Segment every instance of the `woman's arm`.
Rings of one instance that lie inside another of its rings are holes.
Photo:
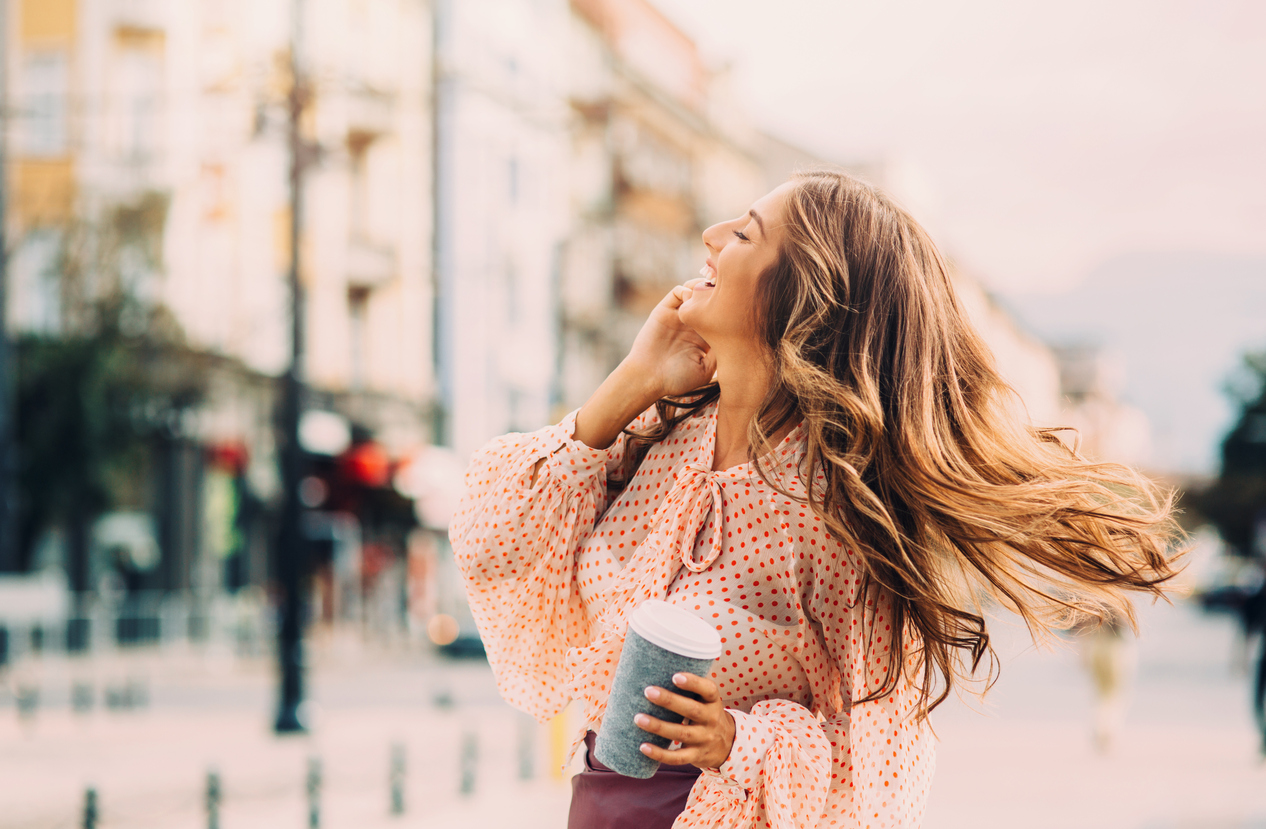
[[[686,393],[707,383],[716,367],[703,340],[681,323],[676,312],[690,289],[679,285],[659,303],[639,333],[629,354],[584,405],[557,425],[528,434],[510,434],[497,438],[474,455],[466,476],[466,491],[449,530],[455,559],[465,578],[469,601],[502,694],[512,704],[539,717],[549,717],[566,705],[567,650],[590,641],[589,618],[575,580],[577,553],[608,506],[607,474],[621,463],[625,447],[620,433],[643,411],[643,428],[650,425],[657,413],[651,406],[659,397]]]
[[[655,385],[652,374],[625,360],[604,381],[574,417],[571,439],[595,450],[608,450],[614,445],[621,434],[638,416],[645,412],[662,396]],[[529,484],[534,488],[541,468],[548,458],[544,456],[535,461]]]

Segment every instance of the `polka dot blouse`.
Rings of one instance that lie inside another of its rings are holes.
[[[584,706],[586,728],[598,728],[630,612],[645,598],[664,598],[717,626],[724,647],[711,675],[736,723],[735,743],[725,764],[700,776],[675,827],[913,827],[920,823],[935,761],[930,728],[914,721],[917,693],[903,680],[881,699],[853,704],[885,685],[889,649],[897,646],[886,593],[862,589],[852,550],[831,535],[807,506],[765,485],[750,463],[712,472],[716,422],[715,402],[684,421],[650,451],[623,490],[609,491],[606,477],[618,470],[626,447],[623,434],[608,450],[595,450],[573,439],[576,411],[559,424],[531,433],[502,435],[476,453],[467,473],[466,491],[450,530],[454,553],[466,579],[469,600],[502,694],[511,704],[545,720],[575,698]],[[772,460],[782,488],[803,498],[798,472],[805,438],[799,425],[775,448]],[[636,431],[655,424],[653,408],[632,424]],[[533,466],[545,457],[534,484]]]

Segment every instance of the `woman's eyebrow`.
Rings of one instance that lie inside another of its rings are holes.
[[[755,220],[763,236],[766,235],[765,227],[761,218],[754,209],[749,209],[749,216]]]

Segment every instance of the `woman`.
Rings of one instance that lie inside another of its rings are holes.
[[[709,677],[677,676],[674,689],[647,689],[648,698],[688,718],[681,726],[641,717],[639,726],[681,744],[667,751],[644,744],[643,752],[667,765],[647,782],[605,772],[593,759],[573,781],[572,829],[626,826],[914,826],[920,822],[934,762],[927,714],[991,652],[980,603],[991,599],[1020,614],[1035,632],[1066,624],[1079,615],[1133,617],[1127,590],[1158,594],[1168,577],[1169,500],[1128,470],[1085,462],[1050,431],[1024,426],[1015,399],[954,295],[946,265],[922,228],[875,189],[838,172],[803,173],[757,201],[746,215],[708,228],[703,277],[675,289],[653,310],[627,357],[580,409],[549,429],[500,437],[475,455],[451,538],[501,692],[515,706],[546,719],[574,698],[583,703],[589,742],[601,719],[629,613],[646,598],[665,598],[717,625],[725,648]]]

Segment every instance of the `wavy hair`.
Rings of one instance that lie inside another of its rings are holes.
[[[1171,518],[1173,497],[1128,467],[1087,461],[1059,437],[1063,429],[1028,427],[1018,395],[999,374],[992,355],[955,296],[949,268],[929,236],[912,217],[877,189],[838,171],[816,170],[795,175],[787,200],[785,238],[777,262],[757,283],[758,328],[771,355],[774,382],[749,428],[750,456],[765,483],[790,496],[760,461],[771,449],[771,435],[792,418],[803,418],[807,446],[800,473],[808,503],[836,538],[851,544],[865,576],[860,598],[879,588],[892,596],[897,630],[905,631],[903,648],[889,650],[887,681],[864,701],[889,695],[905,670],[920,694],[920,717],[944,701],[957,681],[973,680],[986,654],[995,666],[982,604],[991,600],[1020,615],[1035,636],[1093,617],[1136,623],[1130,591],[1163,597],[1163,584],[1176,574],[1170,552],[1179,532]],[[627,469],[637,464],[647,447],[718,396],[715,382],[684,397],[658,401],[659,424],[632,437]]]

